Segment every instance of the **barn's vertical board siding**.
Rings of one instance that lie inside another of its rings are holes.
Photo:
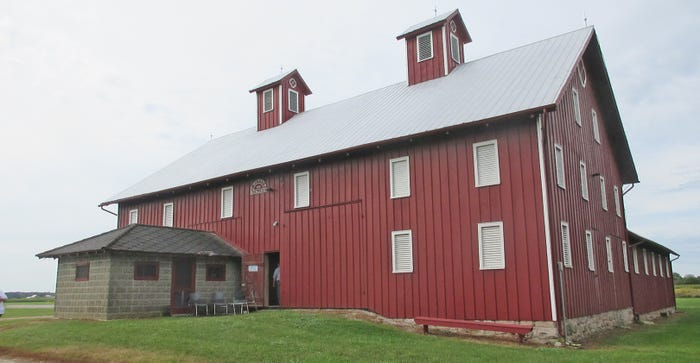
[[[647,246],[639,245],[641,246],[629,248],[628,254],[630,261],[631,282],[633,287],[634,311],[635,314],[643,314],[652,312],[667,308],[676,306],[675,300],[674,285],[673,278],[666,276],[665,263],[666,259],[673,259],[666,253],[655,251],[656,254],[660,254],[664,259],[664,278],[657,273],[657,277],[653,275],[650,268],[649,276],[645,274],[643,266],[643,257],[642,248],[646,248],[650,251]],[[633,267],[632,248],[638,248],[638,261],[640,268],[640,273],[636,274]],[[673,276],[672,266],[670,264],[671,270],[671,276]]]
[[[289,307],[366,308],[388,317],[405,318],[421,315],[449,318],[497,320],[550,320],[548,280],[542,228],[543,214],[535,121],[527,119],[504,121],[437,138],[420,140],[368,154],[323,162],[241,179],[151,200],[120,205],[119,226],[128,224],[128,209],[139,208],[140,224],[162,225],[162,203],[172,201],[175,205],[175,226],[213,231],[248,253],[244,260],[244,281],[254,286],[261,301],[264,283],[264,252],[280,251],[283,305]],[[477,223],[503,221],[506,268],[501,270],[480,270]],[[501,184],[476,188],[474,182],[473,143],[497,139]],[[412,230],[413,273],[392,273],[391,231]],[[389,159],[408,155],[411,191],[409,197],[390,199]],[[302,171],[310,172],[310,207],[293,208],[293,174]],[[234,187],[234,217],[220,219],[220,187],[230,185]],[[263,178],[273,190],[264,194],[250,195],[250,183],[257,178]],[[247,272],[247,265],[259,264],[259,273]]]
[[[548,113],[545,122],[546,141],[544,151],[548,156],[548,189],[550,205],[550,218],[554,264],[562,260],[560,221],[569,222],[572,259],[572,268],[564,268],[564,286],[567,305],[566,310],[568,317],[588,316],[612,310],[632,307],[629,273],[624,271],[622,252],[619,246],[623,240],[627,240],[626,225],[623,212],[622,217],[617,217],[612,199],[612,185],[621,186],[621,177],[614,156],[613,147],[607,133],[605,116],[601,111],[595,93],[595,82],[589,74],[584,88],[581,84],[575,70],[564,88],[555,111]],[[563,146],[566,189],[558,187],[555,178],[554,143]],[[595,260],[595,271],[589,271],[585,241],[585,230],[592,230]],[[584,200],[581,194],[579,160],[586,163],[588,176],[589,200]],[[582,126],[575,122],[572,95],[572,86],[578,90],[580,103]],[[614,272],[608,272],[605,237],[610,235],[613,245],[613,256]],[[600,128],[600,145],[594,140],[591,109],[597,110]],[[608,211],[602,210],[599,174],[605,177]],[[559,284],[555,283],[557,303],[560,307]],[[559,281],[558,271],[555,275],[555,282]]]

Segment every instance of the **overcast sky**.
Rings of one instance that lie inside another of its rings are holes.
[[[433,16],[434,0],[408,1],[186,1],[0,1],[0,248],[0,288],[6,291],[55,291],[56,261],[37,259],[34,254],[115,228],[117,218],[100,210],[96,205],[211,139],[255,125],[255,98],[247,90],[283,69],[298,68],[314,93],[307,98],[307,110],[406,80],[404,45],[394,37],[408,27]],[[700,274],[700,125],[695,108],[700,92],[700,2],[694,1],[437,1],[438,14],[459,7],[473,41],[464,48],[468,61],[584,27],[584,18],[596,28],[641,182],[625,196],[628,228],[678,252],[681,256],[674,264],[675,272]]]

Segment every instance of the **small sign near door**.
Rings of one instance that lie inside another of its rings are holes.
[[[258,265],[249,265],[248,268],[248,272],[258,272]]]

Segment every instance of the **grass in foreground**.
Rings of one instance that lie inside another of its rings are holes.
[[[247,315],[201,318],[167,318],[111,321],[105,322],[48,320],[0,321],[0,354],[14,354],[46,359],[118,361],[318,361],[432,361],[449,362],[482,361],[695,361],[700,354],[700,345],[696,344],[700,336],[700,299],[679,299],[679,309],[686,312],[652,326],[638,326],[626,333],[607,340],[605,344],[592,349],[577,350],[478,342],[455,338],[407,333],[391,327],[310,312],[280,311],[264,311]]]
[[[10,307],[6,307],[5,313],[1,319],[9,318],[26,317],[52,316],[53,316],[54,312],[54,308],[39,308],[23,309],[19,309]]]

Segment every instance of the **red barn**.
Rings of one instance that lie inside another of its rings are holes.
[[[243,282],[269,305],[299,308],[364,308],[390,318],[432,317],[465,320],[535,324],[535,335],[585,335],[592,330],[630,322],[635,314],[674,310],[668,250],[656,244],[650,261],[666,269],[663,275],[647,277],[660,288],[641,294],[629,260],[637,242],[626,231],[622,186],[639,182],[594,28],[589,27],[480,59],[467,61],[463,46],[472,40],[457,9],[409,28],[396,38],[405,41],[409,80],[307,112],[304,100],[312,91],[297,70],[276,76],[254,87],[258,113],[257,127],[215,139],[101,204],[118,204],[118,228],[134,223],[211,231],[243,252]],[[271,284],[272,270],[280,263],[281,289],[279,301]]]

